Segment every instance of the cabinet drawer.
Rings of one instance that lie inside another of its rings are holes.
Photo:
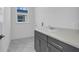
[[[55,45],[57,48],[57,44],[59,47],[61,51],[61,49],[65,52],[79,52],[79,49],[68,44],[60,41],[54,38],[48,37],[48,43]]]
[[[48,43],[48,46],[50,44],[51,45],[62,52],[64,48],[60,45],[53,42],[52,43]]]
[[[38,38],[43,39],[47,41],[47,36],[44,34],[40,32],[36,31],[35,30],[35,34]]]
[[[48,52],[61,52],[61,51],[52,45],[50,44],[48,44]]]
[[[64,49],[63,44],[62,42],[54,38],[48,37],[48,43],[49,43],[56,46],[57,47],[61,48],[63,50]]]

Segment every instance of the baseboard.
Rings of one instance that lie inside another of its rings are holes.
[[[11,39],[11,40],[15,40],[24,39],[34,38],[34,36],[30,36],[32,37],[27,37],[15,39]]]

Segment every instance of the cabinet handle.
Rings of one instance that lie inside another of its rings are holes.
[[[63,50],[63,47],[53,42],[49,44],[53,45],[55,48],[59,48],[57,49]]]

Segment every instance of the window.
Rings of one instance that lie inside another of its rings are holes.
[[[25,15],[17,15],[17,19],[19,20],[16,21],[21,22],[25,22]]]
[[[23,7],[17,7],[17,12],[20,13],[28,13],[28,12],[27,8]]]
[[[17,21],[16,19],[17,23],[24,23],[28,22],[28,8],[24,7],[17,7],[16,10],[16,15],[17,19],[16,17]]]

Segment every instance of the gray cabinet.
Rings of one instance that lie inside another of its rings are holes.
[[[61,51],[54,46],[50,44],[48,44],[48,52],[59,52]]]
[[[39,39],[35,39],[35,45],[34,45],[36,52],[40,52],[40,40]]]
[[[41,52],[47,52],[48,50],[47,43],[48,42],[42,39],[40,41],[40,46]]]
[[[51,52],[49,51],[54,52],[62,52],[63,51],[63,47],[61,45],[57,44],[57,41],[53,41],[57,39],[51,38],[48,36],[48,52]]]
[[[38,36],[38,32],[36,30],[35,33],[34,40],[35,38],[34,43],[34,47],[36,51],[36,52],[40,52],[40,41]]]
[[[47,48],[47,36],[37,31],[35,31],[35,39],[34,43],[35,49],[37,52],[47,52],[48,51]]]
[[[52,37],[49,37],[48,35],[48,43],[49,43],[62,52],[79,52],[79,49],[68,44],[58,40]],[[52,52],[53,52],[53,51],[52,50]]]
[[[57,39],[53,37],[51,37],[40,32],[36,31],[35,32],[35,39],[34,43],[35,49],[37,52],[79,52],[79,49],[75,47],[64,42],[60,41]]]

